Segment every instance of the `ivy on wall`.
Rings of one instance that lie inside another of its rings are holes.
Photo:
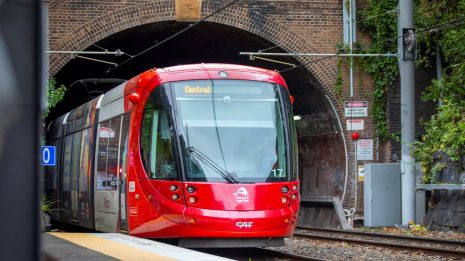
[[[413,147],[414,156],[421,165],[424,174],[423,183],[436,182],[437,173],[446,167],[463,171],[465,150],[465,17],[465,0],[422,0],[416,2],[415,11],[416,24],[417,28],[427,28],[419,33],[420,58],[418,62],[428,64],[428,57],[435,55],[438,47],[441,53],[443,62],[443,78],[439,80],[433,80],[423,95],[422,99],[431,101],[442,102],[442,106],[438,106],[438,112],[428,121],[423,123],[425,127],[425,133],[420,139],[416,141]]]
[[[396,13],[391,11],[396,9],[397,5],[397,1],[393,0],[365,0],[367,8],[359,10],[358,16],[362,18],[358,24],[362,30],[370,36],[372,43],[366,46],[357,43],[356,47],[358,53],[397,53],[397,24]],[[362,69],[369,73],[374,80],[374,84],[372,114],[375,126],[377,136],[382,140],[387,140],[390,136],[386,121],[386,94],[389,89],[394,87],[395,81],[399,76],[397,59],[382,57],[365,57],[359,61]]]
[[[424,182],[434,182],[435,174],[445,167],[463,169],[465,152],[465,25],[465,0],[417,0],[414,7],[415,15],[415,25],[417,29],[417,44],[418,58],[417,63],[426,66],[431,66],[430,62],[438,49],[441,51],[443,63],[443,78],[439,80],[433,80],[424,93],[422,99],[426,101],[442,101],[442,106],[437,107],[437,113],[428,121],[422,123],[426,131],[413,145],[413,154],[415,158],[421,165],[424,176]],[[358,16],[362,18],[358,25],[371,37],[372,43],[365,47],[358,45],[357,52],[378,53],[395,53],[397,48],[397,21],[396,16],[397,0],[364,0],[366,8],[359,10]],[[396,59],[376,58],[362,58],[361,63],[364,70],[371,74],[375,85],[373,96],[373,114],[377,135],[382,139],[392,138],[388,131],[386,121],[386,92],[393,87],[398,76],[398,65]]]

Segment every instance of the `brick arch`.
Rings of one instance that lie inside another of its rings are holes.
[[[120,9],[107,13],[79,26],[56,42],[51,49],[56,50],[83,50],[95,43],[113,34],[138,26],[159,22],[172,21],[176,20],[175,9],[175,2],[171,0],[152,0],[154,1],[130,5]],[[307,52],[319,53],[319,48],[276,20],[268,18],[261,13],[239,6],[233,6],[209,18],[207,22],[216,23],[240,29],[260,37],[276,45],[290,53]],[[334,61],[313,62],[314,58],[304,57],[295,57],[318,82],[314,83],[328,96],[329,100],[334,106],[339,119],[343,119],[343,105],[341,99],[336,95],[333,87],[337,72]],[[54,75],[72,58],[68,55],[52,55],[50,62],[50,74]],[[202,4],[201,17],[205,17],[218,9],[223,5],[214,0],[204,0]],[[346,152],[350,154],[344,159],[349,165],[349,169],[353,169],[353,156],[349,151],[353,151],[353,146],[350,140],[350,134],[343,126],[344,131],[340,135],[345,137]],[[352,184],[347,184],[347,195],[354,194],[351,190]],[[355,173],[349,172],[349,180],[353,181]],[[348,196],[344,203],[348,202],[352,196]]]
[[[171,0],[160,0],[129,6],[106,14],[90,21],[80,26],[72,32],[65,35],[52,49],[57,50],[83,50],[92,44],[113,34],[136,26],[158,22],[176,20],[175,11],[175,2]],[[312,47],[312,44],[306,41],[300,37],[290,29],[278,23],[277,21],[270,19],[256,11],[252,11],[246,8],[237,6],[232,6],[222,12],[215,15],[206,21],[221,24],[241,29],[251,33],[269,41],[291,53],[296,52],[318,52],[317,48]],[[311,58],[303,57],[297,57],[296,59],[307,68],[308,71],[313,75],[329,97],[332,103],[335,104],[339,115],[341,115],[341,104],[339,99],[335,96],[333,88],[336,71],[335,66],[330,66],[323,62],[313,63]],[[50,74],[54,75],[72,58],[68,55],[60,55],[56,54],[51,56],[50,63]],[[202,18],[220,8],[216,1],[204,1],[202,5]]]
[[[97,42],[111,35],[130,28],[141,25],[164,21],[170,21],[175,20],[175,5],[173,0],[159,0],[146,3],[131,5],[96,18],[82,25],[73,31],[67,34],[54,46],[50,49],[57,50],[83,50],[92,44]],[[50,63],[50,74],[54,75],[72,58],[68,55],[56,54],[51,56]]]

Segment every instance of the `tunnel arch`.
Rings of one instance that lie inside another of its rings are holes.
[[[106,14],[82,25],[61,39],[52,49],[57,50],[84,50],[93,44],[108,38],[123,31],[142,26],[162,24],[176,20],[174,0],[159,0],[151,2],[126,7]],[[344,166],[340,166],[338,172],[345,172],[343,179],[337,181],[343,184],[343,191],[337,193],[344,198],[346,188],[350,193],[352,184],[347,184],[347,176],[353,160],[351,155],[346,152],[353,150],[353,145],[349,141],[349,135],[341,124],[343,113],[343,105],[340,98],[334,92],[333,87],[337,71],[336,67],[323,62],[314,63],[311,58],[296,57],[288,59],[295,60],[297,64],[302,65],[299,69],[302,75],[309,74],[311,79],[306,79],[302,85],[303,88],[313,88],[305,91],[328,101],[325,105],[328,113],[315,113],[316,118],[311,121],[319,121],[323,117],[328,117],[326,126],[330,129],[338,143],[344,151]],[[243,31],[263,39],[289,53],[306,52],[316,52],[317,48],[285,26],[281,25],[278,21],[270,19],[256,11],[252,11],[246,8],[231,5],[227,10],[208,19],[204,24],[220,25]],[[70,55],[52,55],[50,65],[50,74],[55,75],[62,70],[71,60]],[[222,7],[214,1],[203,1],[201,18]],[[320,171],[325,166],[321,166],[317,159],[312,159],[316,170]],[[349,195],[345,197],[346,206],[353,196]],[[291,88],[291,92],[299,93],[296,87]],[[304,107],[313,105],[300,105]],[[354,180],[351,176],[348,180]]]
[[[56,50],[83,50],[92,44],[101,40],[115,33],[137,26],[159,22],[176,20],[174,1],[168,0],[159,0],[148,3],[144,3],[127,7],[107,14],[82,25],[61,39],[53,48]],[[246,31],[261,37],[280,47],[289,53],[308,52],[316,52],[317,48],[312,47],[312,44],[300,37],[291,30],[270,19],[256,11],[251,11],[245,8],[236,6],[231,6],[226,10],[211,17],[207,21],[226,25]],[[332,103],[337,105],[339,115],[341,106],[340,100],[336,97],[333,88],[337,70],[324,63],[313,63],[311,58],[301,57],[295,58],[307,68],[310,73],[315,76],[318,82],[330,98]],[[54,55],[50,61],[50,74],[54,75],[72,58],[68,55]],[[216,8],[215,1],[205,1],[202,6],[202,17],[212,13],[220,7]]]

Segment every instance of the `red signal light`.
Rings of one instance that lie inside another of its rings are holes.
[[[351,139],[355,141],[358,140],[360,138],[360,134],[357,132],[353,132],[351,136],[353,138]]]

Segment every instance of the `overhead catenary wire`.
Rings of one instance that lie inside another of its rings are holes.
[[[133,56],[122,62],[113,68],[107,71],[102,77],[103,77],[112,71],[122,66],[132,60],[135,59],[140,56],[161,45],[176,37],[185,32],[191,29],[209,18],[219,13],[229,7],[240,1],[241,0],[234,0],[221,8],[215,11],[196,22],[183,29],[167,38],[155,44],[144,50]]]
[[[331,59],[337,56],[335,55],[333,56],[329,56],[314,60],[308,62],[307,64],[318,62],[324,60]],[[304,64],[301,64],[294,67],[290,68],[289,68],[279,71],[279,73],[282,73],[305,66]]]
[[[453,20],[437,24],[433,26],[426,28],[420,29],[415,32],[413,34],[417,36],[425,34],[428,34],[465,24],[465,16],[461,17]],[[347,54],[341,53],[343,54],[306,54],[303,56],[328,56],[324,58],[333,58],[339,56],[348,56],[346,57],[353,56],[363,56],[367,57],[374,56],[372,57],[381,56],[385,56],[390,57],[396,54],[390,54],[392,53],[380,54]],[[366,47],[375,46],[379,44],[385,43],[389,43],[400,38],[408,36],[413,33],[406,34],[394,37],[378,42],[366,45],[362,45],[362,47]],[[302,54],[296,53],[283,53],[282,56],[288,55],[295,56],[299,56]],[[244,53],[244,55],[249,55],[249,53]],[[276,56],[280,56],[280,54],[276,54]],[[262,52],[260,55],[264,55]],[[357,48],[353,48],[356,50]]]
[[[463,16],[458,18],[448,21],[437,24],[430,27],[420,29],[416,30],[417,31],[413,33],[417,36],[421,36],[421,35],[434,33],[440,31],[458,26],[459,26],[465,23],[465,16]],[[391,43],[395,43],[396,40],[400,38],[407,36],[408,36],[412,33],[407,33],[407,34],[389,38],[382,41],[377,42],[369,44],[365,44],[361,45],[361,47],[368,48],[382,44]],[[358,48],[353,48],[356,49]]]
[[[374,19],[374,18],[382,16],[393,13],[397,13],[397,9],[392,9],[390,10],[385,12],[381,14],[370,16],[366,18],[357,20],[354,22],[358,23],[368,20]]]
[[[276,45],[268,48],[262,49],[264,50],[260,50],[257,52],[263,52],[276,48],[280,47]]]
[[[418,36],[419,35],[420,35],[432,33],[453,27],[459,26],[463,24],[465,24],[465,16],[449,21],[445,22],[426,28],[421,29],[414,33]],[[409,35],[410,34],[407,34],[403,35],[394,37],[378,42],[372,44],[362,45],[362,47],[369,48],[367,47],[375,46],[379,44],[390,42],[399,38]],[[328,55],[328,56],[315,60],[309,62],[306,64],[316,62],[337,57],[337,55],[331,55],[333,56]],[[298,68],[306,66],[302,64],[291,68],[289,68],[279,71],[279,73],[282,73]],[[359,48],[353,48],[356,50]]]

